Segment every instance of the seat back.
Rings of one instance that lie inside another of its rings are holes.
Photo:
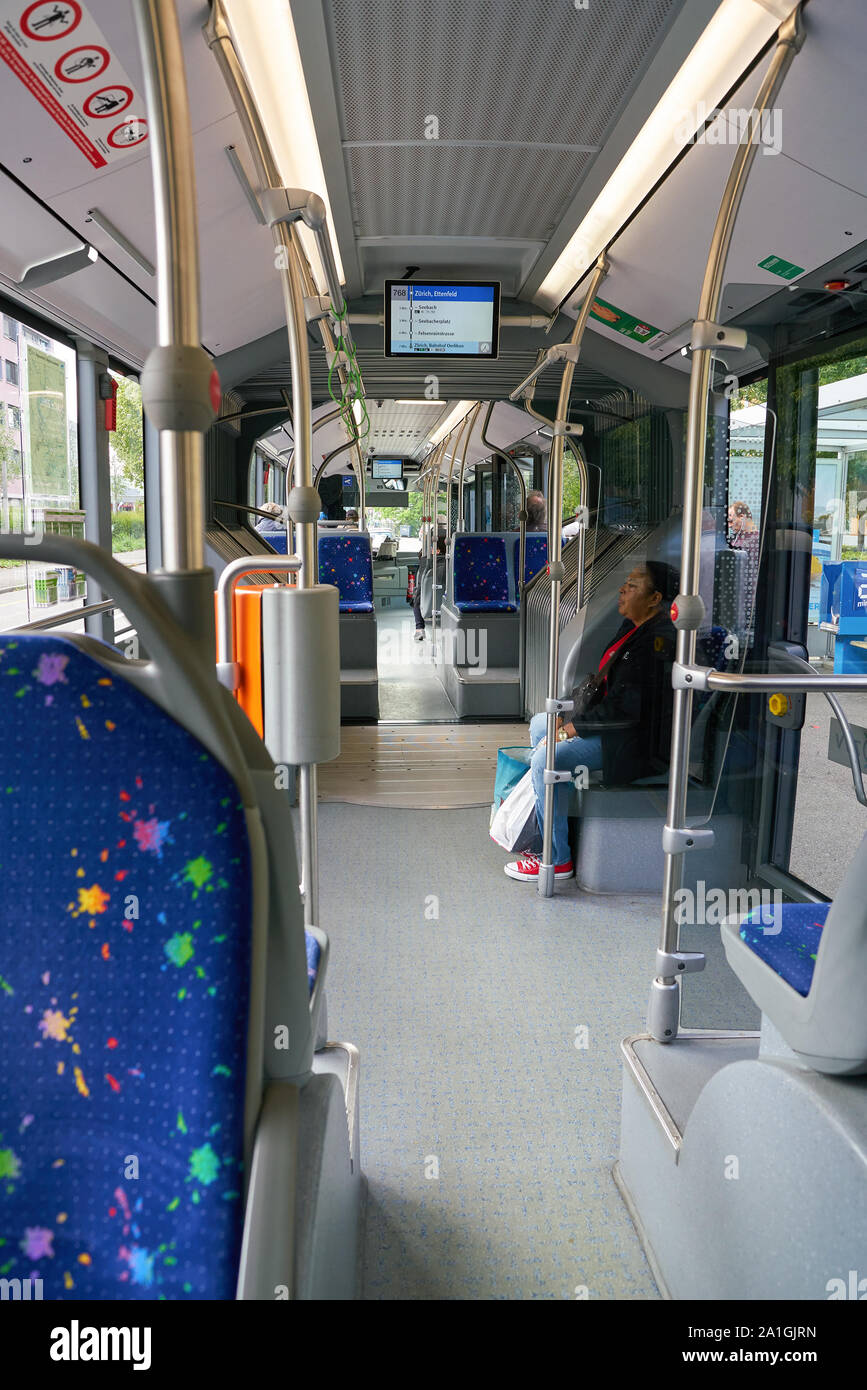
[[[336,585],[339,592],[339,608],[342,613],[373,612],[373,579],[370,540],[368,533],[356,532],[340,532],[335,534],[320,533],[318,541],[319,575],[320,583]]]
[[[527,583],[547,565],[547,533],[542,532],[525,533],[525,557],[523,583]],[[520,538],[515,538],[513,553],[513,572],[517,577],[519,566]]]
[[[0,703],[6,728],[23,731],[7,739],[1,821],[8,910],[0,923],[0,1037],[6,1070],[0,1109],[0,1167],[5,1181],[1,1225],[5,1276],[42,1278],[44,1298],[231,1299],[235,1294],[243,1221],[243,1146],[253,910],[249,824],[234,779],[200,741],[125,677],[111,652],[104,661],[74,642],[47,635],[0,635]]]
[[[282,555],[288,554],[288,537],[286,531],[276,531],[261,533],[263,538],[273,550]]]
[[[505,539],[501,536],[487,534],[457,533],[453,539],[452,562],[452,582],[455,607],[460,611],[514,611],[515,607],[511,593]]]

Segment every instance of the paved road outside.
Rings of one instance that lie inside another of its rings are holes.
[[[84,605],[85,599],[74,599],[47,606],[35,606],[32,590],[32,571],[37,568],[41,570],[47,567],[26,565],[21,568],[31,571],[31,582],[16,589],[0,593],[0,631],[7,631],[44,618],[65,616]],[[118,553],[113,557],[123,564],[137,570],[144,570],[146,566],[146,552],[142,549]],[[63,625],[66,632],[83,631],[83,621]],[[127,625],[116,613],[116,626],[120,628]]]
[[[828,760],[829,733],[832,711],[823,695],[810,695],[807,700],[807,716],[801,738],[801,754],[790,862],[791,871],[827,896],[833,897],[841,877],[867,829],[867,809],[856,801],[850,769]],[[867,728],[867,695],[840,696],[843,709],[851,724]]]

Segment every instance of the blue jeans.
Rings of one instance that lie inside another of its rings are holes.
[[[555,769],[573,771],[584,766],[590,771],[600,771],[603,764],[601,734],[585,737],[579,736],[557,743],[555,751]],[[530,722],[530,741],[534,751],[530,764],[536,803],[536,817],[540,835],[543,831],[545,786],[543,776],[546,764],[546,747],[541,744],[547,733],[547,715],[537,713]],[[555,866],[569,862],[571,858],[568,834],[567,805],[570,786],[563,782],[554,786],[554,804],[552,858]]]

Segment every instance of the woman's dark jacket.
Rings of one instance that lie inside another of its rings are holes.
[[[668,767],[673,693],[671,683],[676,637],[674,626],[666,612],[658,614],[635,629],[630,619],[624,620],[611,642],[634,630],[634,635],[617,651],[604,668],[606,687],[603,697],[582,716],[572,719],[579,736],[602,734],[603,784],[622,785],[666,771]]]

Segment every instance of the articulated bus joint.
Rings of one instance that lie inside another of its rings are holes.
[[[656,975],[661,978],[676,978],[681,974],[701,972],[706,967],[706,955],[701,952],[666,952],[658,949],[656,953]]]
[[[694,666],[674,662],[672,669],[672,687],[676,690],[693,690],[703,692],[709,691],[708,677],[715,672],[715,668]]]
[[[545,714],[562,714],[571,712],[574,707],[574,703],[570,697],[564,699],[547,697],[545,701]]]
[[[725,325],[709,320],[696,320],[693,324],[689,346],[692,351],[727,349],[740,351],[748,348],[748,335],[746,330]]]
[[[714,844],[715,838],[714,831],[708,827],[673,827],[665,824],[662,834],[662,845],[663,851],[669,854],[680,854],[693,849],[708,849]]]
[[[239,689],[241,684],[241,668],[238,662],[216,662],[216,672],[218,681],[233,693]]]
[[[301,220],[313,230],[321,230],[325,224],[326,211],[324,202],[318,194],[308,190],[282,187],[264,189],[260,195],[260,201],[267,223],[271,227],[283,222],[292,223]]]

